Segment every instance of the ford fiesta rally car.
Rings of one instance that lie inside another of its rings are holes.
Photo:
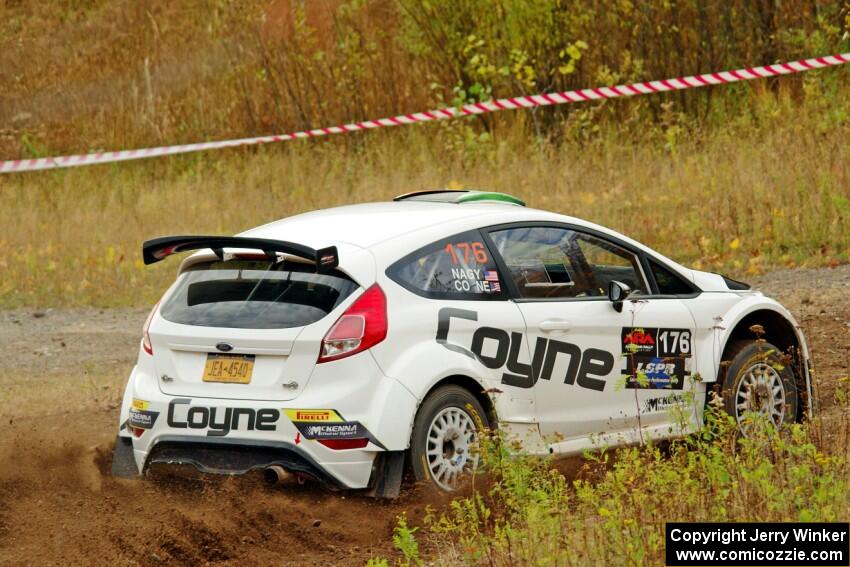
[[[719,275],[689,269],[614,231],[568,216],[528,208],[510,195],[469,191],[427,191],[400,196],[392,202],[348,206],[302,214],[262,226],[235,237],[179,236],[154,239],[143,244],[144,263],[153,263],[180,252],[196,250],[181,263],[177,279],[150,314],[122,404],[113,468],[116,475],[142,474],[154,463],[188,463],[205,472],[235,474],[261,469],[298,473],[344,489],[370,488],[376,496],[396,496],[406,462],[417,479],[428,479],[449,490],[475,464],[474,444],[481,429],[496,426],[530,453],[575,454],[588,448],[680,436],[700,428],[708,391],[719,390],[726,410],[741,422],[749,412],[762,412],[777,424],[798,420],[812,410],[807,346],[797,323],[785,307],[743,284]],[[670,409],[689,403],[690,410],[677,414]]]

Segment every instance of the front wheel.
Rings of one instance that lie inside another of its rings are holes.
[[[728,357],[730,361],[723,384],[723,399],[724,409],[735,418],[741,432],[746,435],[751,425],[751,420],[747,419],[747,413],[759,413],[765,416],[777,427],[795,421],[798,410],[798,394],[792,368],[782,364],[779,349],[770,343],[753,341],[741,341],[732,345]]]
[[[443,491],[452,491],[457,487],[460,480],[474,470],[478,464],[477,445],[479,436],[489,425],[486,413],[478,400],[467,390],[459,386],[449,385],[438,388],[427,397],[420,407],[414,422],[411,444],[411,460],[416,481],[430,480]]]

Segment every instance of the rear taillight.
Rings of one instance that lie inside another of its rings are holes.
[[[145,322],[143,329],[142,346],[145,352],[150,355],[153,355],[153,351],[149,333],[149,329],[153,318],[157,310],[159,303],[157,303],[153,308],[149,314]]]
[[[350,356],[368,349],[384,340],[387,333],[387,319],[386,298],[380,287],[376,284],[364,292],[342,315],[324,337],[318,361],[320,363],[339,359]]]

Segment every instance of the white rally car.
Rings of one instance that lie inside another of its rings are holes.
[[[684,435],[701,427],[707,391],[720,390],[726,409],[740,420],[751,411],[766,414],[778,424],[800,419],[812,410],[808,351],[802,334],[789,310],[744,284],[719,275],[688,269],[616,232],[579,219],[525,207],[521,201],[505,194],[470,191],[428,191],[404,195],[390,202],[339,207],[286,218],[232,237],[180,236],[151,239],[142,247],[146,264],[179,252],[196,250],[182,262],[177,279],[150,314],[122,404],[113,468],[116,475],[142,474],[154,463],[188,463],[205,472],[237,474],[256,469],[291,472],[343,488],[368,488],[381,497],[396,495],[406,463],[417,477],[450,490],[475,461],[474,443],[480,430],[496,426],[532,453],[576,454],[588,448]]]

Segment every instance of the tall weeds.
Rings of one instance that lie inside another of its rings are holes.
[[[712,522],[842,521],[850,504],[850,456],[845,438],[822,442],[823,427],[846,431],[848,416],[846,405],[825,424],[822,420],[777,431],[769,426],[759,427],[746,438],[737,437],[731,417],[711,407],[706,412],[707,427],[703,433],[662,446],[633,447],[591,455],[577,479],[570,483],[544,459],[513,455],[504,439],[495,436],[483,444],[481,454],[491,481],[468,496],[453,501],[447,511],[433,512],[417,535],[436,556],[436,564],[527,565],[643,565],[664,563],[664,523],[669,521]]]

